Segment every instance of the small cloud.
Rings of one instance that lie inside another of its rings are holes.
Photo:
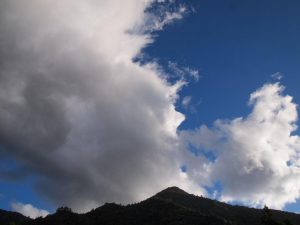
[[[192,78],[193,77],[195,81],[198,81],[200,77],[199,72],[198,70],[187,67],[184,68],[184,69],[188,75],[189,74]]]
[[[39,209],[35,207],[30,204],[25,204],[18,202],[13,202],[11,205],[12,210],[13,210],[24,215],[34,219],[38,217],[44,217],[48,215],[49,213],[49,212],[45,210]]]
[[[220,193],[216,190],[215,189],[212,195],[212,198],[216,200],[218,200],[220,196]]]
[[[276,80],[281,80],[283,78],[283,74],[279,72],[275,72],[277,73],[272,74],[271,77],[272,78]]]
[[[182,100],[182,106],[186,109],[187,109],[192,99],[192,97],[190,96],[185,96]]]

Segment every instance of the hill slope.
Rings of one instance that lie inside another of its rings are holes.
[[[26,217],[19,213],[15,212],[10,212],[3,210],[0,209],[0,224],[7,225],[5,224],[12,225],[13,225],[12,221],[13,222],[17,225],[18,224],[22,224],[26,222],[30,222],[31,220],[31,219]]]
[[[162,191],[150,198],[136,204],[124,206],[113,203],[108,203],[85,214],[72,213],[68,208],[61,208],[55,213],[44,218],[40,218],[33,220],[13,212],[0,211],[0,225],[11,225],[13,221],[17,225],[193,225],[197,224],[210,225],[260,225],[262,210],[238,206],[234,206],[205,198],[189,194],[176,187],[171,187]],[[282,221],[287,218],[295,225],[300,224],[300,215],[286,212],[271,210],[275,220]]]

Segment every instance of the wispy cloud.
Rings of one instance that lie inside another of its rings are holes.
[[[183,18],[183,16],[189,12],[186,5],[182,4],[175,4],[176,1],[170,0],[164,0],[162,1],[153,1],[153,2],[155,6],[150,8],[151,9],[150,11],[148,7],[145,14],[147,18],[144,28],[147,32],[159,31],[161,30],[167,25]]]
[[[182,67],[177,64],[177,63],[170,61],[168,61],[168,66],[171,71],[171,75],[176,76],[183,80],[186,80],[188,78],[192,78],[192,80],[197,82],[200,78],[199,70],[188,67]]]
[[[271,78],[272,78],[279,81],[283,78],[283,74],[279,72],[277,72],[273,74],[272,73]]]

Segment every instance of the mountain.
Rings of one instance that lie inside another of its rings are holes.
[[[139,203],[124,206],[113,203],[107,203],[102,206],[84,214],[73,213],[69,208],[65,207],[59,208],[55,213],[44,218],[30,219],[14,212],[0,211],[0,224],[3,225],[197,225],[261,225],[261,217],[266,214],[265,210],[249,208],[240,206],[234,206],[206,198],[189,194],[182,190],[176,187],[170,187]],[[289,224],[289,222],[283,223],[274,221],[283,221],[287,219],[291,222],[290,224],[300,225],[300,215],[276,210],[270,210],[266,213],[272,214],[272,223],[267,223],[272,225]]]

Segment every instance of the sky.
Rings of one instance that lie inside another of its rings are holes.
[[[298,105],[300,101],[299,74],[300,49],[297,44],[300,39],[300,1],[264,0],[245,1],[231,0],[142,0],[114,0],[44,1],[32,0],[21,2],[17,0],[3,0],[0,5],[0,208],[20,212],[33,218],[53,213],[58,206],[68,206],[78,212],[84,212],[108,202],[116,202],[126,204],[140,201],[169,186],[177,186],[189,192],[234,204],[239,204],[259,208],[267,205],[272,208],[300,213],[300,142],[298,126]]]

